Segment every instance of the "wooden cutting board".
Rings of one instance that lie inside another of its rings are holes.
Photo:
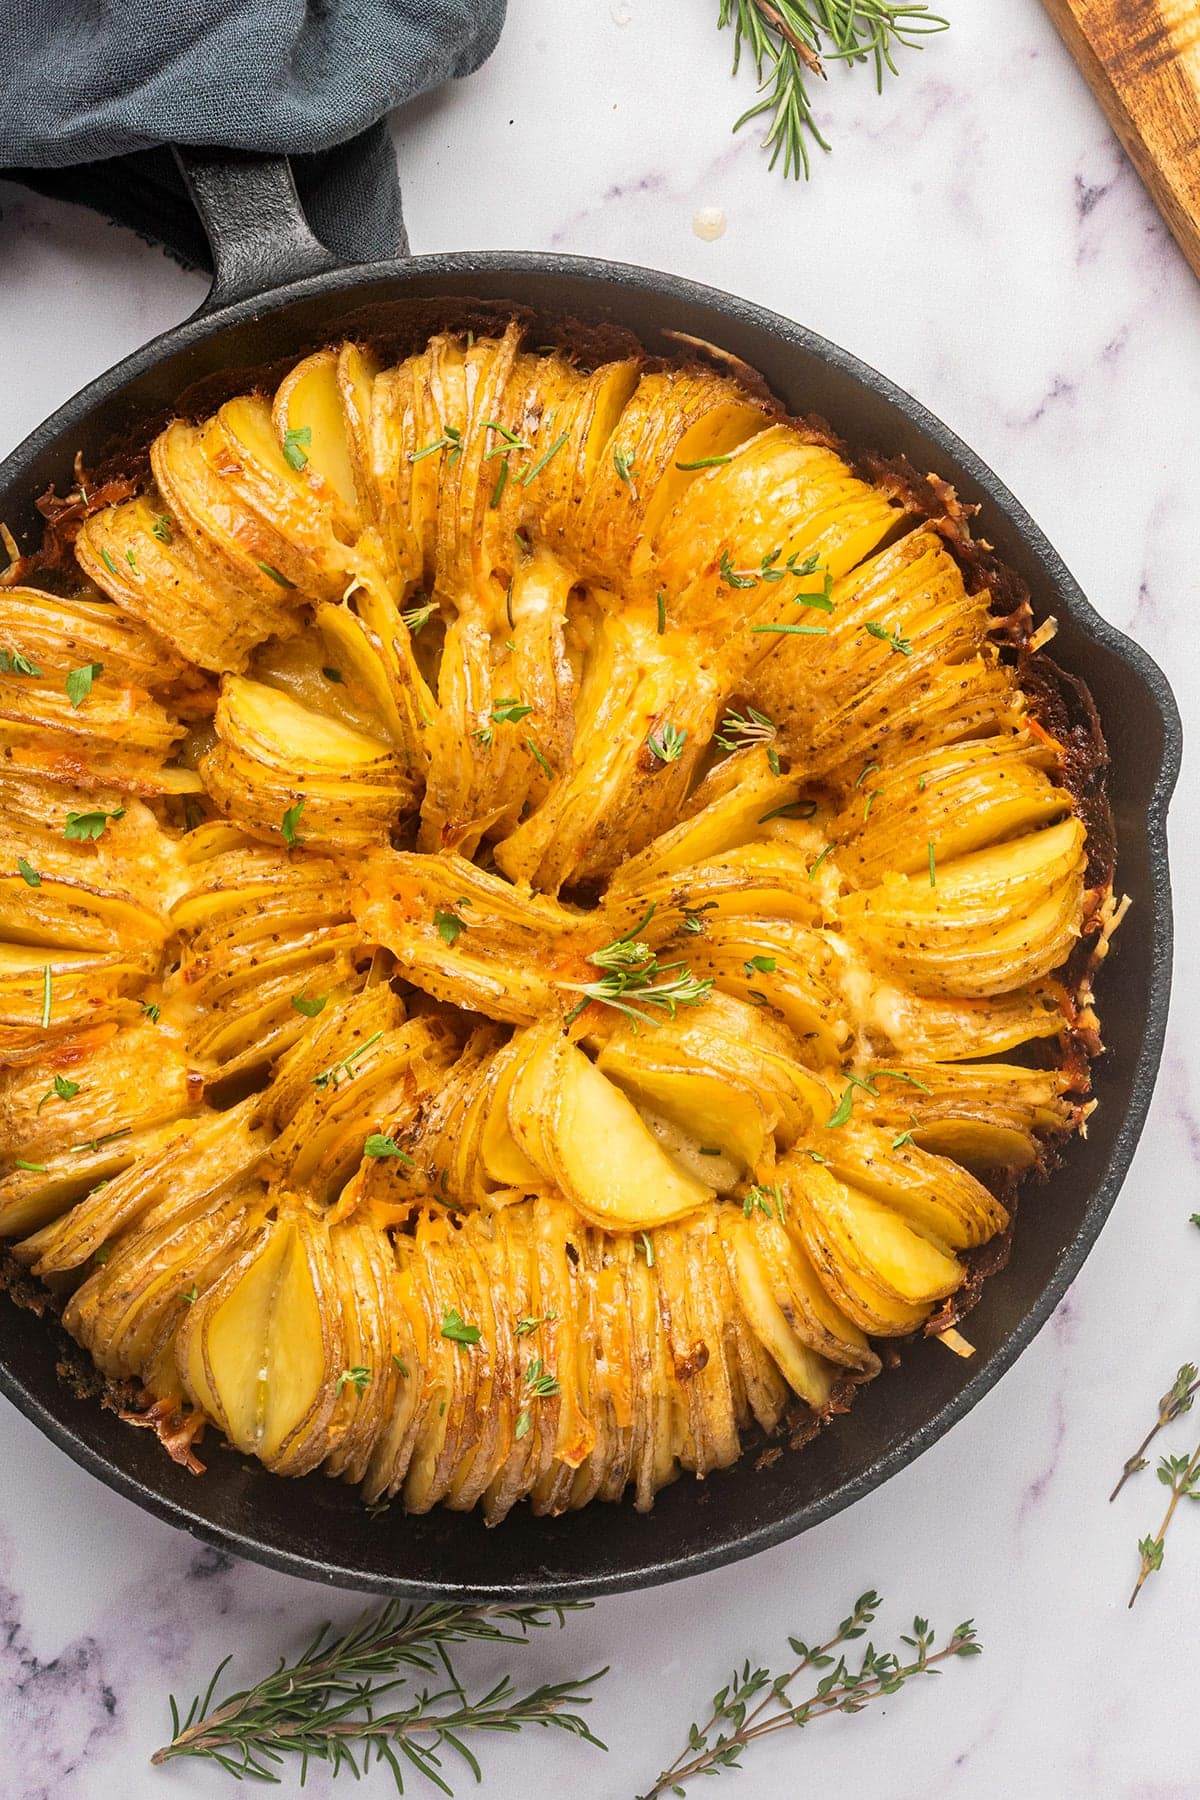
[[[1196,274],[1200,276],[1200,0],[1043,0],[1048,11],[1099,100],[1109,120]]]

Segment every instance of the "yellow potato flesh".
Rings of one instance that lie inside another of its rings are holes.
[[[500,1185],[517,1187],[541,1181],[541,1172],[520,1149],[509,1126],[507,1110],[508,1098],[519,1067],[519,1059],[511,1054],[490,1096],[489,1108],[483,1125],[479,1149],[487,1174]]]
[[[204,1341],[205,1379],[231,1441],[240,1449],[270,1460],[315,1408],[328,1377],[321,1310],[300,1235],[295,1226],[279,1223],[269,1235],[266,1246],[209,1319]]]
[[[345,525],[352,534],[359,523],[358,497],[347,438],[338,377],[339,353],[326,349],[304,360],[293,370],[276,395],[273,412],[276,433],[282,445],[286,462],[288,449],[306,472],[311,470],[333,493]]]
[[[775,1362],[792,1389],[816,1409],[826,1405],[831,1394],[835,1367],[804,1345],[786,1319],[772,1292],[768,1276],[753,1240],[748,1220],[734,1221],[731,1235],[735,1281],[737,1292],[751,1329]]]
[[[557,1180],[584,1216],[610,1229],[641,1231],[685,1216],[712,1200],[712,1190],[684,1174],[661,1149],[630,1102],[577,1048],[564,1042],[558,1047],[549,1113],[537,1126],[544,1153],[540,1158],[516,1120],[518,1139],[551,1180]],[[510,1099],[510,1116],[519,1102],[521,1088],[517,1084]]]

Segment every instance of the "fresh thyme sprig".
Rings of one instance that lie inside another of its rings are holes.
[[[679,1006],[700,1004],[710,996],[713,980],[696,978],[683,960],[660,965],[652,948],[638,937],[655,913],[654,904],[632,930],[589,955],[588,961],[605,972],[599,979],[584,984],[558,983],[566,991],[582,994],[580,1002],[568,1013],[563,1023],[570,1025],[592,1000],[606,1004],[630,1018],[636,1031],[639,1021],[651,1024],[658,1022],[645,1006],[661,1008],[673,1019]],[[626,998],[635,994],[637,1005]]]
[[[1158,1417],[1137,1448],[1125,1462],[1121,1475],[1110,1496],[1110,1503],[1116,1499],[1128,1479],[1149,1465],[1144,1453],[1159,1432],[1179,1416],[1191,1409],[1195,1393],[1200,1389],[1200,1372],[1195,1364],[1188,1362],[1180,1367],[1173,1383],[1158,1403]]]
[[[773,744],[778,734],[778,727],[768,716],[749,704],[745,716],[731,709],[723,716],[715,738],[716,744],[731,753],[754,743]]]
[[[1150,1574],[1160,1569],[1163,1562],[1166,1534],[1181,1498],[1200,1499],[1200,1449],[1199,1445],[1192,1456],[1165,1456],[1160,1458],[1156,1472],[1161,1483],[1170,1489],[1170,1500],[1157,1533],[1138,1540],[1140,1567],[1128,1604],[1132,1607]],[[1200,1388],[1200,1371],[1193,1362],[1181,1365],[1171,1386],[1159,1399],[1157,1418],[1137,1448],[1126,1460],[1120,1477],[1110,1496],[1110,1502],[1116,1499],[1129,1478],[1149,1465],[1145,1452],[1161,1430],[1192,1408],[1194,1396]]]
[[[834,1712],[856,1713],[878,1697],[894,1695],[911,1677],[936,1672],[936,1665],[950,1658],[982,1654],[971,1619],[957,1626],[944,1647],[934,1651],[935,1634],[924,1618],[914,1618],[911,1631],[900,1638],[908,1653],[879,1652],[870,1641],[853,1668],[840,1647],[864,1636],[882,1602],[876,1592],[866,1592],[827,1642],[811,1647],[795,1636],[787,1640],[798,1660],[790,1670],[776,1676],[746,1660],[714,1697],[706,1720],[690,1725],[686,1747],[639,1800],[656,1800],[663,1794],[683,1795],[693,1778],[739,1767],[743,1750],[764,1736],[789,1728],[801,1728]],[[809,1672],[824,1671],[804,1700],[792,1699],[791,1685]]]
[[[733,74],[737,75],[744,47],[754,65],[760,98],[735,121],[734,132],[759,115],[770,119],[762,147],[770,152],[769,168],[782,158],[782,173],[797,179],[810,176],[809,139],[826,152],[831,148],[817,124],[808,84],[811,77],[825,79],[825,62],[874,63],[877,91],[882,92],[884,73],[898,74],[892,51],[897,47],[919,48],[923,38],[948,28],[948,20],[908,0],[747,0],[719,0],[718,29],[734,28]]]
[[[435,1604],[418,1608],[391,1602],[338,1635],[326,1624],[292,1664],[285,1662],[253,1687],[236,1691],[213,1705],[228,1656],[183,1717],[171,1696],[172,1738],[152,1755],[154,1765],[185,1756],[211,1760],[236,1777],[279,1782],[278,1770],[289,1754],[301,1757],[301,1781],[310,1761],[325,1761],[334,1775],[347,1768],[358,1779],[372,1766],[387,1765],[399,1793],[404,1793],[405,1764],[447,1795],[453,1792],[444,1774],[444,1751],[453,1750],[479,1782],[481,1767],[461,1735],[470,1731],[514,1732],[533,1724],[557,1728],[604,1749],[578,1710],[591,1702],[584,1690],[606,1672],[545,1684],[520,1694],[507,1674],[476,1698],[470,1698],[450,1659],[449,1647],[466,1641],[525,1645],[532,1630],[565,1623],[566,1613],[586,1607],[586,1603],[501,1608]],[[409,1686],[421,1676],[445,1680],[446,1685]],[[408,1685],[405,1699],[380,1704]]]

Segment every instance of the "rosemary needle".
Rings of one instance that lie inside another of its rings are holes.
[[[893,52],[897,47],[920,48],[923,38],[946,29],[949,21],[910,0],[719,0],[718,29],[734,28],[733,74],[737,75],[744,50],[755,72],[760,98],[735,121],[734,132],[761,115],[768,121],[762,147],[769,152],[769,168],[781,161],[783,176],[798,179],[810,175],[809,142],[828,152],[830,148],[816,121],[809,82],[826,77],[826,62],[872,63],[877,91],[882,92],[884,73],[898,74]]]
[[[451,1661],[451,1647],[469,1642],[525,1646],[532,1631],[565,1623],[567,1613],[587,1608],[580,1602],[500,1608],[437,1603],[418,1608],[391,1602],[339,1633],[324,1625],[293,1663],[284,1662],[253,1686],[216,1697],[228,1656],[184,1715],[171,1695],[172,1738],[150,1758],[156,1766],[184,1756],[210,1760],[235,1777],[278,1783],[285,1756],[300,1757],[302,1777],[311,1762],[325,1761],[333,1776],[346,1769],[357,1777],[385,1764],[400,1793],[405,1773],[419,1773],[445,1794],[453,1793],[445,1778],[447,1751],[459,1757],[477,1783],[483,1771],[463,1737],[470,1732],[514,1732],[529,1724],[555,1728],[604,1750],[581,1714],[592,1698],[584,1691],[607,1670],[519,1691],[506,1673],[473,1698]],[[347,1379],[364,1388],[371,1371],[350,1368]]]

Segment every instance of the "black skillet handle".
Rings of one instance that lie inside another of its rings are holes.
[[[262,294],[297,279],[341,267],[341,261],[314,236],[304,215],[288,157],[230,150],[175,146],[174,153],[209,240],[214,264],[214,283],[194,317],[200,317],[236,301]]]

